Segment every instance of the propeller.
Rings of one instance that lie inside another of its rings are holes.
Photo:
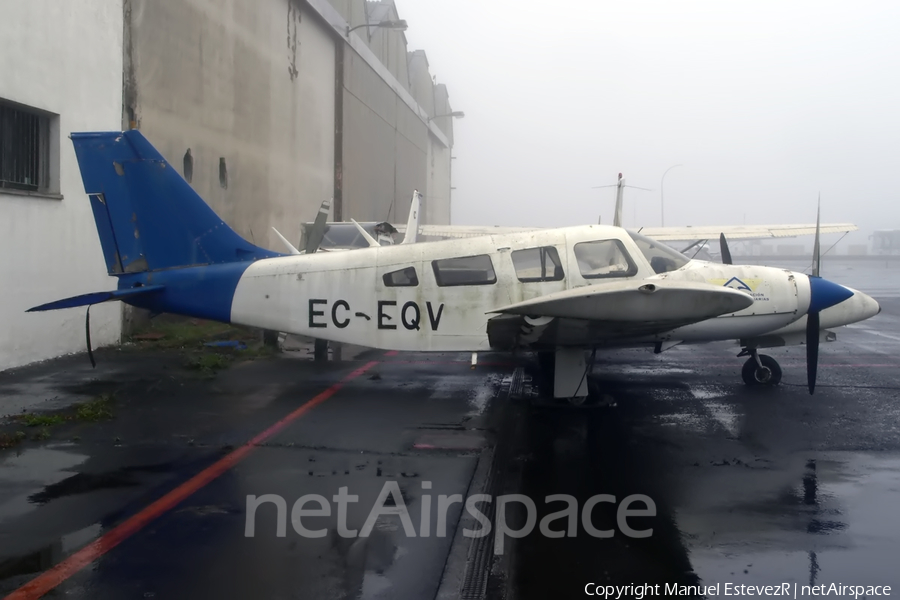
[[[322,204],[311,228],[308,232],[305,248],[306,254],[311,254],[316,252],[324,239],[327,227],[327,220],[331,204],[331,199],[326,199]]]
[[[729,265],[733,264],[732,256],[724,233],[720,233],[720,239],[719,237],[720,247],[720,251],[722,259],[723,264],[727,264]]]
[[[820,279],[820,223],[821,201],[819,196],[817,211],[817,216],[815,238],[813,252],[812,273],[810,277],[811,289],[811,304],[807,316],[806,340],[807,378],[808,388],[811,396],[814,392],[817,375],[817,371],[820,331],[820,310],[814,310],[815,305],[812,294],[815,288],[812,284],[813,278]]]

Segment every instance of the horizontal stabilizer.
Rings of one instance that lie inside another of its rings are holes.
[[[151,285],[141,287],[91,293],[63,299],[31,308],[27,312],[36,312],[62,309],[83,306],[88,306],[112,300],[123,300],[137,296],[151,294],[163,290],[165,286],[161,285]]]
[[[496,309],[489,312],[533,316],[552,317],[623,323],[663,322],[692,323],[745,309],[753,303],[753,299],[746,293],[726,287],[703,283],[645,279],[645,280],[613,282],[581,287],[550,294]]]

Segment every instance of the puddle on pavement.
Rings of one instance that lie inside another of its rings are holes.
[[[67,556],[83,547],[101,535],[102,531],[102,525],[97,523],[65,535],[51,544],[25,555],[0,560],[0,580],[18,576],[41,572],[59,563]]]
[[[681,367],[667,366],[644,366],[622,365],[612,365],[604,367],[604,371],[610,373],[618,373],[630,375],[643,375],[647,376],[652,375],[689,374],[694,373],[696,370]]]
[[[74,468],[88,459],[87,455],[45,447],[26,450],[16,455],[8,456],[0,465],[0,488],[10,493],[0,493],[0,521],[18,517],[36,508],[30,497],[36,489],[54,485],[70,477]]]
[[[689,388],[694,398],[702,400],[720,398],[726,397],[728,394],[723,388],[716,386],[692,386]]]
[[[497,387],[497,383],[489,380],[481,382],[475,389],[469,391],[467,399],[471,410],[465,415],[469,417],[474,417],[482,414],[491,398],[495,395]]]
[[[850,585],[899,585],[900,577],[896,564],[900,534],[900,519],[896,518],[897,501],[900,494],[900,458],[867,454],[827,453],[807,462],[800,481],[778,496],[748,504],[716,508],[733,513],[730,517],[740,532],[729,536],[724,532],[688,532],[687,538],[696,540],[690,550],[690,558],[695,571],[706,585],[725,582],[770,585],[786,582],[808,585],[839,583]]]
[[[655,418],[658,423],[665,426],[676,427],[683,429],[687,431],[701,432],[707,430],[708,422],[705,416],[682,412],[676,413],[657,415]]]
[[[725,404],[714,402],[704,402],[705,407],[716,422],[717,422],[732,436],[737,436],[738,432],[738,425],[739,419],[738,415],[734,412],[733,407]]]

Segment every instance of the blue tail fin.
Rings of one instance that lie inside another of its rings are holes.
[[[193,266],[249,261],[282,255],[250,244],[225,224],[138,130],[124,132],[76,133],[71,134],[86,191],[90,200],[109,274],[117,275]]]

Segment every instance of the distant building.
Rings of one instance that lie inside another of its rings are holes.
[[[900,230],[881,230],[873,232],[872,238],[872,250],[874,254],[900,254]]]
[[[803,255],[807,254],[807,252],[804,245],[800,244],[777,244],[776,247],[775,254],[783,256]]]
[[[201,3],[185,0],[69,0],[61,11],[56,0],[0,0],[0,37],[5,43],[0,63],[0,221],[2,226],[0,278],[11,283],[0,299],[0,370],[84,349],[84,312],[77,310],[25,315],[26,308],[63,297],[115,287],[115,280],[107,277],[90,209],[67,135],[73,131],[139,128],[230,226],[256,244],[280,250],[272,225],[292,240],[299,240],[301,222],[312,220],[321,201],[333,197],[334,220],[404,220],[413,189],[424,193],[423,222],[450,223],[450,158],[453,136],[447,89],[432,80],[423,51],[408,52],[404,32],[376,24],[399,19],[394,3],[359,0],[232,0],[226,3]],[[94,344],[112,344],[121,337],[122,307],[112,303],[91,309]]]

